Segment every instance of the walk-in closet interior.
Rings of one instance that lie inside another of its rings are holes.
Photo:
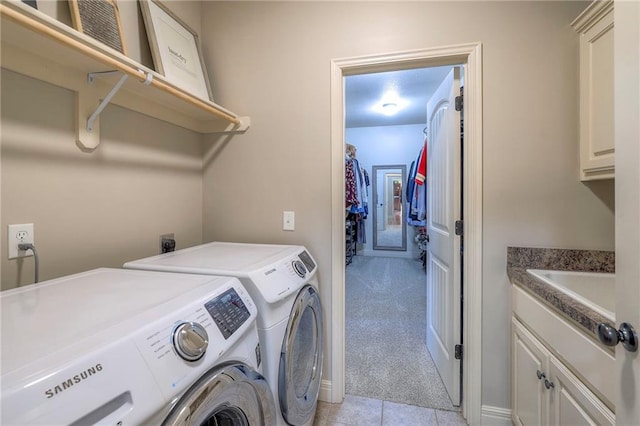
[[[428,143],[427,102],[431,95],[450,72],[453,67],[439,67],[403,70],[348,76],[345,83],[345,246],[346,280],[345,299],[346,321],[346,366],[345,389],[347,394],[436,409],[457,410],[450,398],[426,345],[427,297],[425,253],[427,241],[426,219]]]

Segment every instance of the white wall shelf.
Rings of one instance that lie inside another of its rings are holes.
[[[250,125],[250,117],[241,117],[212,102],[193,95],[168,82],[165,77],[112,49],[39,11],[20,2],[11,0],[0,3],[1,29],[1,67],[74,91],[77,95],[78,132],[77,137],[79,144],[86,149],[94,149],[99,143],[99,112],[94,118],[91,131],[87,129],[87,121],[101,105],[101,100],[112,94],[109,102],[200,133],[244,133]],[[105,72],[90,83],[90,75]],[[118,83],[122,85],[112,92]]]

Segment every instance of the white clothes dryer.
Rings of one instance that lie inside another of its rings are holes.
[[[304,246],[214,242],[126,263],[124,268],[200,274],[207,274],[238,277],[258,306],[258,332],[265,356],[264,374],[270,386],[276,402],[277,425],[307,425],[313,422],[322,376],[323,350],[323,316],[320,298],[318,293],[317,264]]]
[[[45,424],[50,425],[82,425],[95,424],[126,425],[149,424],[178,425],[225,424],[237,426],[272,425],[275,421],[275,405],[269,386],[258,370],[260,353],[256,322],[257,308],[243,285],[233,278],[101,268],[0,293],[2,326],[2,366],[1,425]]]

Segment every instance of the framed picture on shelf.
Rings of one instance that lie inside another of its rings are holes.
[[[165,76],[168,82],[202,99],[213,101],[208,75],[206,71],[197,34],[174,14],[161,3],[155,0],[140,0],[140,4],[155,67],[157,72]]]
[[[69,0],[72,22],[75,29],[99,41],[121,53],[126,55],[126,51],[121,22],[116,0]]]

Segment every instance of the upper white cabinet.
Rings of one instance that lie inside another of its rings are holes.
[[[99,114],[105,103],[105,98],[109,102],[200,133],[236,133],[246,131],[250,122],[249,117],[242,117],[208,100],[197,97],[172,84],[162,75],[37,10],[30,7],[19,1],[5,1],[0,2],[1,30],[1,67],[74,91],[77,95],[78,143],[87,149],[94,149],[99,143]]]
[[[581,180],[610,179],[614,178],[615,162],[614,129],[614,12],[614,4],[612,0],[596,0],[572,22],[572,27],[579,33],[580,43],[580,158]]]

